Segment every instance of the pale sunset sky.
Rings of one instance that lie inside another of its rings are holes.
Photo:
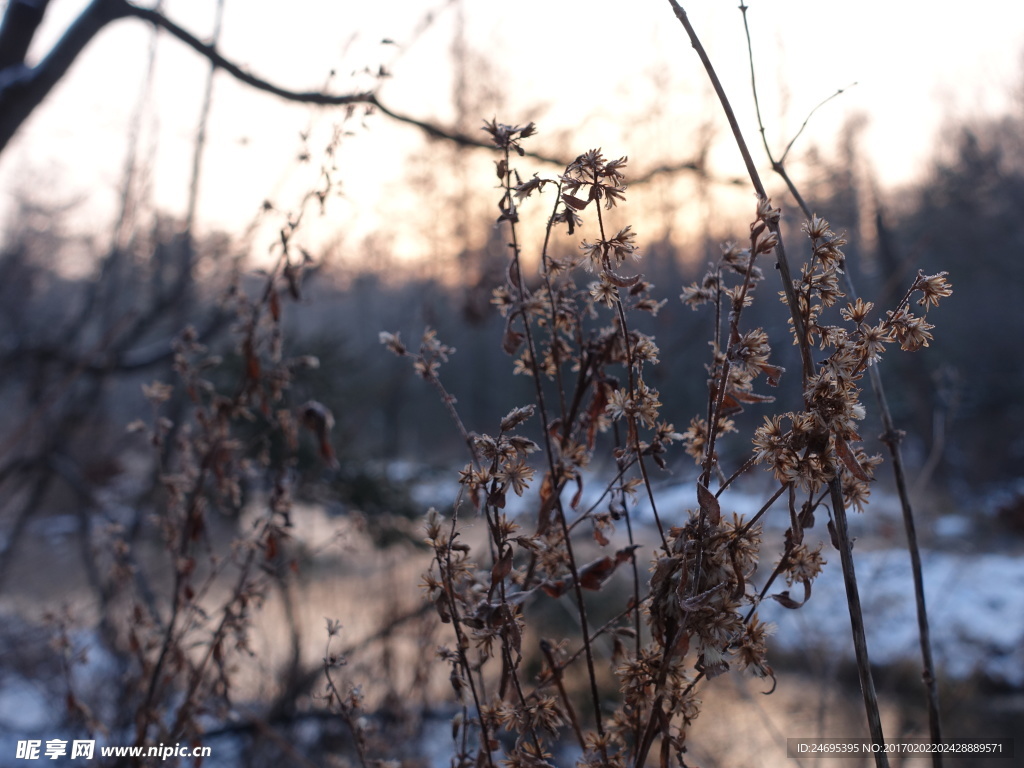
[[[694,137],[703,123],[716,131],[710,166],[722,178],[743,175],[742,166],[696,55],[666,1],[522,0],[507,5],[486,0],[397,0],[393,2],[226,0],[219,48],[224,55],[271,82],[298,90],[319,89],[335,69],[331,90],[341,93],[368,87],[371,81],[357,71],[385,64],[393,76],[380,85],[380,100],[396,111],[448,125],[452,121],[453,44],[460,21],[470,77],[483,71],[504,112],[477,116],[507,122],[537,121],[541,130],[531,147],[570,155],[598,145],[613,156],[627,154],[635,171],[692,157]],[[816,112],[794,153],[816,146],[828,153],[851,114],[868,119],[861,146],[882,183],[892,188],[922,173],[948,122],[1020,107],[1024,12],[1016,1],[986,0],[972,4],[894,0],[747,0],[764,118],[773,147],[780,151],[813,107],[840,89],[858,83]],[[9,210],[14,196],[26,192],[56,202],[73,202],[72,225],[101,239],[108,236],[118,199],[132,118],[139,104],[153,30],[134,18],[110,24],[94,41],[0,157],[0,212]],[[265,198],[288,208],[315,184],[321,148],[340,119],[340,111],[288,104],[217,74],[199,201],[199,227],[239,233],[251,223]],[[160,34],[139,149],[149,161],[149,203],[157,209],[181,216],[186,206],[192,148],[208,67],[203,59],[166,34]],[[351,239],[391,224],[396,208],[416,205],[403,197],[411,164],[406,155],[424,146],[417,130],[377,116],[352,122],[336,157],[345,195],[315,227],[324,239],[342,227]],[[683,4],[722,78],[756,156],[768,177],[753,112],[745,37],[737,0],[704,0]],[[213,0],[165,0],[163,13],[204,40],[212,33],[216,4]],[[29,59],[36,61],[84,6],[85,0],[54,0]],[[304,130],[311,130],[311,165],[296,163]],[[415,238],[395,237],[394,248],[416,257]],[[493,185],[493,176],[483,175],[481,190]],[[523,168],[551,174],[553,167]]]

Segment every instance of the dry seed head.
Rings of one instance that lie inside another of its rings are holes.
[[[924,307],[926,312],[930,305],[938,306],[940,298],[949,297],[952,293],[952,286],[946,278],[947,272],[942,272],[932,275],[925,275],[920,270],[912,289],[923,293],[917,304]]]
[[[854,303],[849,303],[845,309],[841,309],[840,313],[843,318],[848,321],[859,325],[865,321],[868,314],[869,314],[875,305],[871,302],[864,302],[859,296]]]
[[[895,324],[895,332],[903,350],[912,351],[929,346],[929,341],[934,338],[929,331],[935,327],[923,318],[916,317],[907,313],[900,322]]]
[[[804,223],[802,226],[803,231],[813,240],[817,240],[822,238],[831,233],[829,226],[829,222],[816,214],[811,217],[810,221]]]
[[[589,293],[595,303],[599,303],[609,308],[614,307],[619,300],[619,295],[615,286],[606,280],[602,279],[601,281],[592,282],[589,287]]]
[[[511,430],[523,423],[533,415],[535,411],[535,406],[531,404],[526,406],[515,408],[506,415],[502,420],[500,426],[501,432],[506,432]]]
[[[404,345],[400,340],[398,333],[391,333],[383,331],[379,333],[379,340],[385,347],[398,356],[404,356],[407,351]]]
[[[756,211],[757,219],[766,223],[777,223],[781,217],[781,209],[772,207],[770,198],[759,197]]]
[[[526,464],[522,459],[515,463],[507,465],[496,474],[495,478],[504,485],[510,485],[517,496],[521,496],[529,484],[534,475],[534,470]]]
[[[793,548],[786,560],[785,571],[787,583],[791,586],[795,583],[808,583],[812,581],[820,574],[822,566],[827,562],[821,556],[821,543],[813,551],[804,544],[799,544]]]

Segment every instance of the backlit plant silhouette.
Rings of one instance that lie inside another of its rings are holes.
[[[563,734],[576,738],[580,765],[642,765],[656,748],[663,764],[684,764],[688,729],[700,712],[700,686],[732,668],[774,681],[767,653],[772,627],[759,618],[758,606],[769,597],[794,610],[806,602],[825,561],[821,548],[805,544],[805,534],[825,513],[836,548],[849,548],[837,509],[864,508],[877,458],[860,446],[861,379],[893,344],[909,351],[928,345],[932,327],[912,303],[926,311],[952,292],[944,274],[917,276],[898,305],[881,314],[861,299],[846,303],[838,281],[844,267],[843,240],[818,216],[804,224],[811,256],[782,297],[791,310],[792,340],[802,347],[801,408],[768,415],[749,439],[753,453],[737,467],[726,466],[718,450],[721,441],[742,439],[732,418],[748,406],[766,407],[785,372],[771,360],[771,340],[764,329],[747,327],[744,311],[763,294],[763,264],[778,255],[780,210],[760,196],[745,243],[726,245],[701,281],[683,288],[681,301],[716,315],[707,376],[707,409],[682,430],[660,419],[661,396],[648,381],[660,353],[654,338],[634,328],[639,312],[656,314],[665,303],[642,276],[637,234],[618,219],[626,194],[626,158],[608,160],[599,149],[583,153],[556,178],[522,177],[512,163],[536,128],[488,122],[484,127],[501,153],[496,165],[501,187],[498,222],[507,232],[509,255],[506,282],[494,290],[493,303],[506,320],[501,345],[513,358],[512,371],[533,379],[535,402],[514,407],[489,435],[468,432],[441,380],[442,365],[453,352],[428,330],[416,352],[392,333],[380,334],[390,351],[411,358],[418,374],[438,389],[467,444],[472,459],[460,473],[460,494],[450,511],[430,510],[425,529],[435,557],[423,584],[442,621],[452,626],[451,643],[439,651],[461,709],[453,721],[458,765],[493,765],[498,751],[506,765],[548,765]],[[660,510],[651,475],[680,445],[700,467],[691,510]],[[726,489],[759,463],[772,473],[777,487],[751,519],[728,511]],[[521,230],[519,206],[549,190],[554,194],[547,226],[531,251]],[[534,619],[552,599],[571,602],[576,630],[552,637],[534,637]],[[762,516],[787,513],[789,525],[781,552],[762,553]],[[654,551],[637,541],[636,509],[646,504],[659,536]],[[586,470],[600,458],[610,458],[614,475],[584,502],[584,486],[598,476]],[[488,524],[486,541],[470,540],[464,529],[478,515]],[[555,255],[561,230],[571,238],[586,233],[571,255]],[[599,625],[592,620],[598,591],[603,614],[616,599],[612,618]],[[523,660],[538,650],[544,663],[539,674],[528,674]],[[506,511],[510,494],[530,499],[516,515]],[[809,365],[812,344],[824,359]],[[781,577],[790,589],[772,592]],[[538,440],[523,435],[529,424]]]

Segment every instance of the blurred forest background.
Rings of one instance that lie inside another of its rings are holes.
[[[345,76],[312,71],[332,93],[376,93],[392,109],[386,88],[403,77],[401,54],[431,43],[451,76],[429,88],[430,110],[412,120],[368,100],[338,107],[292,106],[290,180],[277,189],[238,191],[259,198],[246,227],[227,232],[204,218],[203,181],[211,122],[248,118],[219,112],[217,88],[233,78],[190,49],[198,67],[186,88],[208,95],[191,118],[192,162],[181,175],[181,206],[165,211],[155,199],[161,93],[156,88],[165,48],[185,46],[152,26],[132,20],[132,33],[149,48],[128,66],[143,73],[138,93],[122,94],[133,115],[123,132],[97,140],[110,174],[94,183],[115,203],[102,221],[85,195],[65,194],[47,159],[65,149],[31,142],[37,124],[29,119],[0,154],[4,214],[0,242],[0,580],[3,633],[0,709],[11,739],[32,725],[29,704],[83,685],[76,668],[98,662],[110,680],[130,677],[126,636],[116,620],[120,578],[158,607],[166,579],[145,553],[120,561],[111,541],[140,554],[160,549],[151,517],[167,502],[163,479],[195,402],[181,379],[182,331],[222,358],[209,378],[229,391],[251,363],[238,296],[280,296],[279,360],[285,394],[275,408],[293,411],[317,402],[334,414],[329,453],[318,449],[315,426],[300,434],[287,476],[297,530],[284,561],[310,566],[295,583],[274,572],[267,610],[292,629],[258,675],[240,686],[247,698],[272,702],[259,715],[220,723],[250,735],[315,709],[313,691],[331,599],[360,616],[351,646],[367,669],[393,669],[423,637],[367,646],[363,640],[415,623],[412,638],[429,634],[403,554],[421,538],[419,519],[429,504],[449,505],[466,448],[435,393],[379,345],[379,331],[397,332],[413,346],[426,326],[457,350],[442,372],[468,429],[485,431],[529,396],[529,380],[509,375],[512,363],[499,344],[503,322],[491,305],[492,289],[503,280],[508,249],[495,223],[494,155],[482,147],[481,119],[539,123],[540,133],[522,167],[550,177],[582,150],[578,128],[591,122],[618,127],[602,144],[609,155],[629,154],[630,203],[642,243],[643,273],[668,304],[648,325],[661,347],[661,365],[653,372],[667,420],[683,426],[705,407],[708,320],[677,301],[681,287],[699,278],[722,242],[743,237],[752,197],[715,158],[730,138],[695,67],[680,76],[650,69],[648,81],[595,99],[594,111],[547,123],[544,100],[505,92],[502,68],[465,30],[478,3],[450,2],[423,13],[409,5],[413,34],[381,44],[377,59],[337,62]],[[882,309],[894,305],[918,271],[948,271],[955,288],[932,347],[917,355],[891,355],[882,368],[927,536],[948,516],[961,522],[960,548],[1024,536],[1024,311],[1024,85],[1018,85],[1001,111],[947,119],[918,177],[894,187],[881,175],[866,138],[870,114],[848,114],[830,142],[800,140],[790,161],[807,200],[848,238],[847,263],[861,295]],[[258,437],[261,415],[238,433],[240,488],[211,524],[215,541],[249,524],[251,509],[274,495],[281,476],[256,471],[269,448]],[[408,665],[367,688],[377,718],[402,707],[401,691],[416,689],[428,700],[427,674]],[[348,596],[369,588],[394,598],[383,617],[322,585],[320,567],[349,574]],[[792,242],[800,248],[798,209],[771,179]],[[349,175],[346,151],[379,160],[382,178]],[[29,59],[0,60],[0,89],[16,89]],[[346,203],[363,195],[359,182],[385,189],[371,217]],[[45,640],[65,637],[61,665],[43,651],[25,654],[26,640]],[[678,452],[661,482],[693,480],[692,460]],[[133,718],[108,700],[92,715],[115,729]],[[305,620],[292,615],[301,585],[317,596]],[[678,77],[689,77],[686,123],[673,100]],[[756,319],[777,337],[786,333],[784,314]],[[269,54],[253,66],[272,80],[275,60]],[[795,350],[780,349],[782,366],[799,369]],[[84,697],[67,718],[89,724]],[[73,114],[74,132],[105,130]],[[368,142],[379,133],[402,136],[390,147]],[[876,419],[864,431],[870,449],[881,428]],[[162,441],[149,432],[160,417],[168,420]],[[43,104],[54,109],[68,93],[58,89]],[[626,118],[617,105],[628,96],[637,98]],[[693,63],[680,52],[671,65],[678,71]],[[335,560],[325,566],[316,553],[331,547]],[[90,647],[104,662],[75,656]],[[280,104],[257,89],[250,98]]]

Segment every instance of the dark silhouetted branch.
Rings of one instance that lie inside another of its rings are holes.
[[[3,20],[0,24],[0,70],[23,65],[27,51],[43,18],[49,0],[12,0],[7,7]]]
[[[326,107],[363,105],[369,110],[380,112],[395,121],[415,127],[432,139],[448,141],[465,148],[495,150],[491,142],[433,122],[409,116],[384,105],[372,90],[345,94],[292,90],[255,75],[224,56],[215,45],[206,43],[156,10],[137,6],[124,0],[93,0],[68,29],[66,33],[38,66],[28,68],[23,65],[24,50],[18,55],[19,46],[6,43],[4,36],[17,36],[31,21],[17,21],[14,7],[24,5],[41,18],[47,3],[41,0],[33,4],[23,0],[12,4],[0,29],[0,153],[5,149],[10,140],[33,111],[46,98],[94,36],[110,22],[127,17],[133,17],[150,23],[174,37],[208,60],[214,68],[222,70],[240,82],[288,101]],[[633,179],[632,185],[644,183],[657,176],[685,171],[707,175],[701,163],[685,162],[675,165],[659,166]],[[540,152],[526,151],[526,156],[563,169],[571,158],[557,157]],[[18,38],[20,46],[24,32]]]
[[[98,32],[110,22],[125,15],[129,6],[122,1],[93,0],[75,20],[45,58],[36,67],[26,68],[21,60],[0,70],[0,153],[6,147],[9,141],[24,122],[64,76],[78,56]],[[10,10],[4,22],[5,30],[8,25]]]

